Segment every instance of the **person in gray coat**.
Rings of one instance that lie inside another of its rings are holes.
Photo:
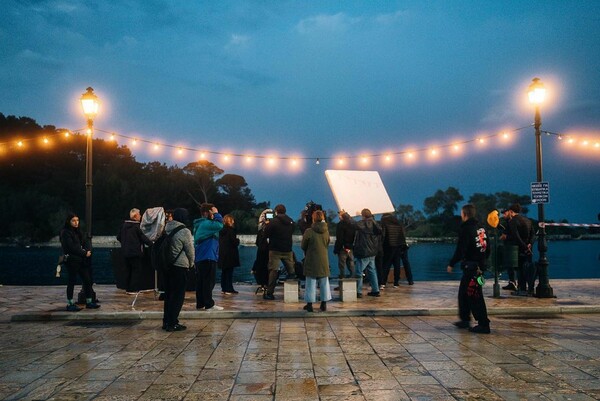
[[[187,275],[187,270],[194,267],[194,259],[195,255],[194,244],[194,240],[191,231],[184,225],[188,220],[188,211],[182,208],[174,209],[172,220],[167,222],[165,229],[167,235],[175,230],[179,230],[173,235],[171,253],[174,260],[173,264],[167,270],[164,275],[165,285],[164,311],[163,318],[163,330],[170,331],[181,331],[186,329],[185,325],[179,323],[178,317],[184,303]]]

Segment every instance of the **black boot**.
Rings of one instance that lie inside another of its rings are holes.
[[[312,303],[308,303],[302,308],[305,310],[309,312],[313,312],[313,308]]]
[[[326,311],[327,309],[326,305],[326,301],[321,301],[320,308],[321,311]]]

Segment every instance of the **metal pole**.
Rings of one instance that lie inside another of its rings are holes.
[[[86,206],[85,210],[86,232],[86,236],[90,249],[92,244],[92,189],[93,185],[92,174],[92,164],[93,154],[92,150],[93,142],[93,120],[88,118],[88,131],[86,151],[86,169],[85,173],[86,177]]]
[[[498,254],[497,256],[498,248],[498,231],[496,227],[494,230],[494,274],[493,297],[495,298],[499,298],[500,296],[500,287],[498,279],[499,279],[498,262]]]
[[[548,267],[549,263],[546,255],[547,249],[547,241],[546,237],[545,226],[542,224],[539,228],[538,248],[539,254],[539,259],[537,263],[537,268],[539,276],[539,282],[536,288],[536,297],[543,298],[550,298],[554,297],[553,290],[550,286],[548,275]],[[535,126],[536,148],[536,160],[537,182],[543,182],[542,163],[542,154],[541,133],[540,129],[541,125],[541,120],[540,107],[536,105],[534,128]],[[538,203],[538,219],[539,223],[545,223],[544,203]]]

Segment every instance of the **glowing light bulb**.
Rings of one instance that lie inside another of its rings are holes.
[[[598,142],[597,141],[594,145],[595,148],[600,148],[600,143]]]
[[[318,165],[320,164],[320,162],[319,158],[317,158],[315,164]]]
[[[414,154],[411,152],[410,151],[407,155],[407,156],[409,159],[413,159],[414,158]]]
[[[461,147],[457,144],[454,144],[452,148],[453,148],[454,151],[458,151],[460,148]]]
[[[43,139],[44,144],[48,144],[49,142],[49,141],[45,136]]]
[[[23,146],[23,142],[22,141],[18,141],[17,144],[18,147],[22,147]]]
[[[338,158],[338,163],[339,165],[343,165],[344,163],[344,159],[340,158],[339,160]]]
[[[177,151],[179,155],[182,155],[183,153],[183,149],[182,148],[178,148],[178,151]]]
[[[508,139],[510,136],[509,134],[505,132],[505,134],[504,132],[502,136],[504,139]]]
[[[558,135],[558,139],[561,140],[563,139],[562,135]]]
[[[64,135],[67,139],[70,135],[69,131],[65,131]]]
[[[569,138],[568,141],[569,145],[570,144],[574,143],[574,139],[573,138]]]
[[[268,160],[268,163],[271,165],[275,164],[275,159],[272,157],[271,156]]]
[[[159,150],[160,147],[159,144],[154,144],[154,145],[153,147],[155,151]]]
[[[364,156],[361,158],[361,160],[363,164],[367,164],[368,162],[368,157]]]
[[[110,137],[111,142],[112,141],[115,141],[116,139],[116,134],[114,133],[112,133]]]
[[[205,157],[205,153],[201,152],[199,156],[201,158],[199,159],[204,159]]]
[[[252,156],[246,156],[246,162],[250,163],[251,161],[252,163],[253,158]]]
[[[137,139],[133,139],[132,142],[132,144],[133,146],[137,145]]]
[[[590,143],[586,140],[585,140],[582,142],[582,146],[586,146]]]
[[[437,149],[431,149],[430,154],[433,156],[437,155],[438,152]]]
[[[89,127],[86,131],[87,136],[88,135],[91,135],[92,133],[92,131]]]
[[[229,155],[224,155],[223,158],[224,161],[229,161]]]
[[[479,138],[478,141],[481,145],[482,144],[485,142],[485,139],[483,138]]]

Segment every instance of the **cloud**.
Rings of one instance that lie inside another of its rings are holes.
[[[338,13],[333,15],[329,15],[321,14],[301,20],[296,26],[296,30],[302,34],[308,34],[318,32],[327,32],[331,33],[338,32],[344,32],[351,26],[361,21],[361,18],[356,18],[350,17],[344,13]]]
[[[379,14],[374,17],[374,21],[379,24],[386,25],[390,25],[406,19],[410,14],[407,10],[399,10],[393,13]]]
[[[28,49],[24,49],[17,56],[17,58],[28,63],[38,65],[49,67],[56,67],[60,66],[64,63],[60,60],[50,56],[46,56]]]

